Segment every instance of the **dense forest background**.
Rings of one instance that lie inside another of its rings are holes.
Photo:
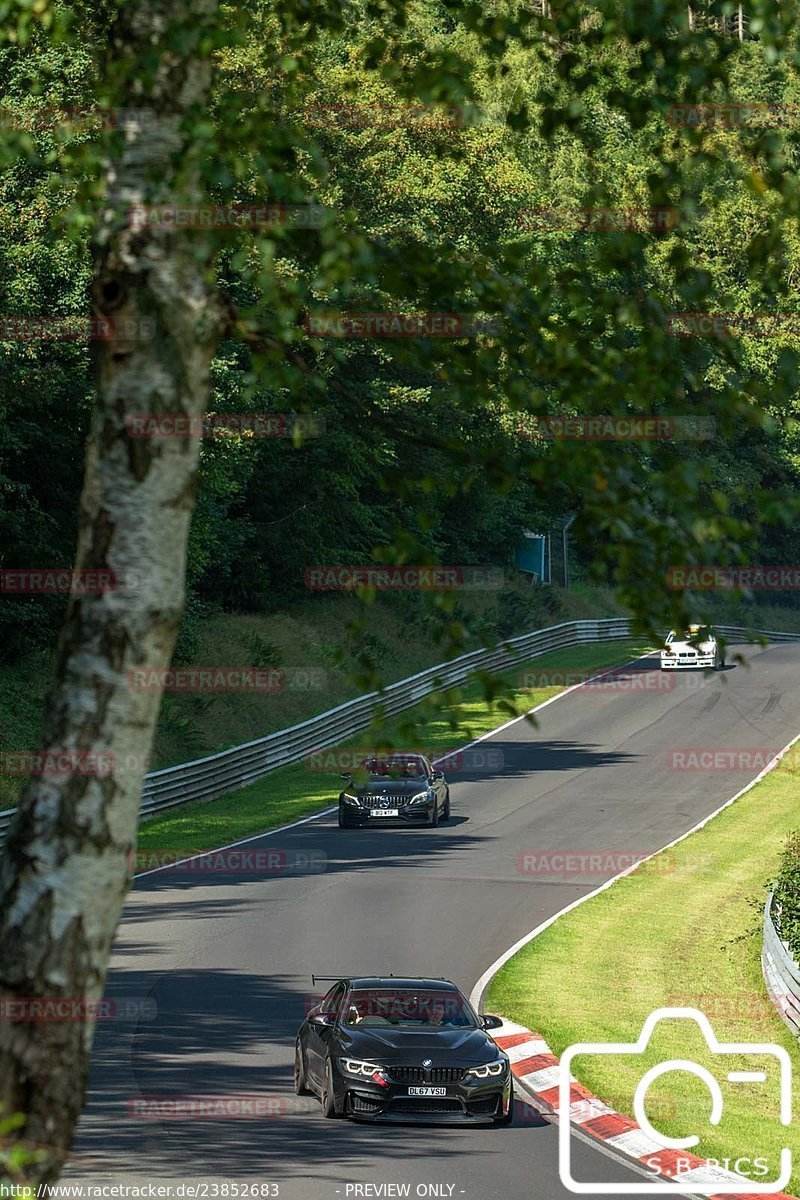
[[[675,122],[674,107],[695,84],[689,59],[672,75],[631,38],[593,37],[590,11],[574,7],[531,42],[478,37],[473,9],[424,0],[409,6],[404,28],[386,41],[370,6],[321,36],[311,69],[299,80],[271,5],[250,2],[245,37],[221,50],[216,108],[205,116],[218,142],[235,111],[243,129],[254,114],[275,116],[271,143],[218,168],[210,189],[222,203],[317,204],[335,216],[320,228],[278,230],[267,251],[236,230],[220,234],[219,280],[232,308],[249,315],[215,359],[215,412],[308,411],[324,417],[324,435],[301,442],[226,434],[203,441],[201,487],[190,540],[187,611],[176,654],[185,660],[197,652],[202,624],[222,613],[268,615],[332,601],[308,593],[303,576],[309,564],[367,564],[398,545],[406,561],[511,566],[522,528],[547,530],[576,514],[574,571],[619,593],[662,574],[685,542],[707,546],[707,559],[789,564],[800,561],[795,509],[798,479],[796,332],[769,338],[674,337],[667,327],[670,312],[795,313],[800,295],[800,263],[795,186],[798,117],[743,128],[721,121]],[[0,47],[2,123],[0,196],[0,310],[4,316],[85,314],[97,224],[85,207],[101,142],[115,133],[74,115],[95,112],[105,5],[74,8],[79,35],[60,43],[33,27],[28,42]],[[73,560],[78,499],[92,394],[91,346],[84,341],[0,340],[0,568],[69,564]],[[515,346],[487,334],[478,349],[493,383],[469,406],[449,379],[468,369],[456,346],[450,376],[429,339],[309,339],[296,314],[327,310],[365,312],[503,311],[503,293],[491,280],[509,280],[509,262],[537,305],[505,306]],[[800,80],[790,12],[781,14],[791,52],[774,55],[755,11],[743,42],[708,31],[695,50],[707,96],[722,102],[800,106]],[[531,407],[547,414],[630,412],[713,417],[715,434],[705,440],[577,444],[533,436],[519,412]],[[11,665],[53,645],[65,603],[62,598],[0,596],[0,663]],[[657,231],[559,229],[558,212],[602,206],[643,211],[655,203],[676,211],[675,224]],[[502,636],[529,623],[513,599],[486,634]],[[435,61],[425,101],[414,110],[403,80],[413,67],[416,92],[427,62]],[[289,363],[284,376],[263,364],[275,344]],[[453,264],[478,263],[471,296]],[[624,546],[604,562],[605,540]],[[407,619],[420,616],[406,597]],[[794,595],[768,597],[793,606]]]

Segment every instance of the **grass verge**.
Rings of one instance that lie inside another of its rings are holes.
[[[432,613],[427,598],[416,592],[381,592],[370,606],[350,592],[313,594],[292,604],[290,609],[269,613],[185,615],[173,666],[203,667],[231,665],[286,669],[291,681],[279,691],[167,692],[162,697],[152,752],[153,770],[193,760],[298,723],[368,691],[356,673],[357,652],[367,652],[384,683],[394,682],[441,663],[448,655],[440,641],[444,617]],[[609,588],[577,584],[567,591],[555,586],[532,586],[520,577],[497,589],[464,590],[451,617],[466,629],[464,651],[574,619],[623,615]],[[7,751],[32,751],[40,745],[43,712],[54,673],[54,645],[31,650],[20,662],[0,662],[0,744]],[[0,774],[0,811],[15,806],[25,781],[22,776]],[[312,671],[312,686],[292,686],[291,671]],[[357,637],[349,627],[366,619],[369,627]]]
[[[275,770],[260,781],[211,802],[192,803],[143,823],[139,831],[137,869],[158,865],[154,854],[197,851],[217,847],[306,816],[335,802],[342,784],[338,771],[324,773],[310,770],[304,762]],[[481,683],[476,682],[463,689],[438,711],[433,696],[385,725],[383,732],[400,746],[422,746],[432,754],[447,752],[497,727],[512,715],[524,712],[564,690],[557,686],[528,689],[515,685],[509,698],[486,701]],[[573,647],[533,659],[530,664],[537,673],[543,670],[594,671],[624,663],[647,649],[638,643],[624,642]],[[340,744],[342,748],[368,745],[366,732]],[[518,680],[525,663],[505,673],[507,683]],[[411,716],[417,716],[412,740],[404,735]]]
[[[669,852],[669,870],[643,867],[559,920],[516,955],[493,979],[485,1009],[499,1012],[541,1033],[557,1055],[576,1042],[635,1042],[648,1015],[659,1007],[677,1005],[698,1008],[709,1018],[719,1041],[776,1043],[788,1049],[794,1065],[793,1112],[796,1123],[800,1093],[800,1048],[768,1000],[761,973],[761,913],[786,835],[800,825],[800,772],[795,755],[789,755],[777,769],[702,829]],[[715,1128],[709,1124],[710,1098],[704,1083],[684,1072],[669,1072],[652,1086],[646,1111],[655,1128],[672,1137],[702,1136],[690,1154],[734,1162],[741,1156],[768,1158],[769,1174],[761,1174],[762,1166],[738,1169],[756,1183],[775,1179],[780,1147],[794,1145],[797,1160],[797,1125],[784,1129],[778,1121],[777,1062],[763,1058],[725,1059],[709,1054],[691,1022],[674,1020],[663,1023],[645,1055],[621,1058],[588,1056],[576,1060],[572,1070],[581,1083],[617,1110],[633,1117],[632,1096],[638,1081],[649,1067],[670,1059],[689,1059],[707,1067],[721,1083],[725,1104],[722,1122]],[[767,1069],[766,1083],[729,1083],[728,1070]],[[800,1165],[797,1161],[789,1189],[800,1195]]]

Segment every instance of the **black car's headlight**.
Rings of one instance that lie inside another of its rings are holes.
[[[387,1083],[383,1067],[372,1062],[348,1058],[339,1058],[338,1062],[341,1070],[344,1074],[359,1078],[371,1079],[375,1082],[383,1084]]]
[[[349,795],[345,793],[342,796],[343,801],[348,804],[358,807],[360,806],[360,802],[358,797]]]
[[[434,798],[434,794],[433,789],[427,789],[427,790],[419,793],[409,799],[409,805],[416,805],[428,803]]]
[[[498,1077],[504,1074],[508,1065],[506,1059],[501,1060],[471,1068],[467,1072],[467,1076],[472,1078],[483,1079],[494,1077]]]

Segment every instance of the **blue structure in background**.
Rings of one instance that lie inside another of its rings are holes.
[[[523,534],[523,539],[517,549],[515,557],[515,564],[516,568],[533,576],[536,582],[549,582],[549,572],[545,571],[546,561],[546,538],[544,534],[537,534],[526,530]]]

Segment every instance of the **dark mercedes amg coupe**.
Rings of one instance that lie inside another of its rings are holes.
[[[449,787],[442,771],[435,769],[426,757],[415,754],[376,756],[366,759],[354,774],[344,774],[347,784],[339,797],[339,826],[344,828],[383,823],[399,823],[407,825],[436,825],[450,816],[450,798]]]

